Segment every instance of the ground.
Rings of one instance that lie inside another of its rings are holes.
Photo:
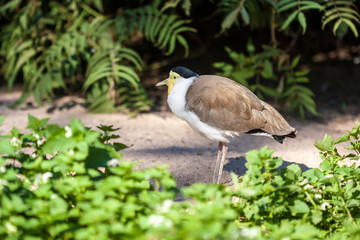
[[[102,114],[91,114],[81,105],[82,99],[71,97],[66,97],[58,99],[41,107],[34,107],[30,104],[26,103],[16,109],[7,108],[21,95],[20,91],[8,92],[0,88],[0,115],[6,114],[6,120],[0,128],[0,134],[8,133],[14,125],[24,132],[27,124],[27,115],[30,114],[38,118],[51,118],[50,123],[68,125],[73,117],[79,119],[88,127],[95,129],[99,125],[113,125],[120,128],[117,133],[121,136],[120,141],[131,147],[123,151],[123,159],[139,162],[138,168],[142,169],[157,165],[167,164],[171,172],[176,179],[179,186],[186,186],[198,182],[211,183],[217,152],[217,142],[213,142],[201,136],[195,132],[184,122],[167,110],[140,114],[135,117],[120,113]],[[231,140],[227,157],[224,167],[222,182],[231,182],[230,171],[242,176],[246,170],[245,165],[245,152],[254,149],[259,149],[266,145],[275,150],[275,156],[281,156],[286,164],[298,163],[303,170],[318,167],[321,162],[318,151],[314,146],[315,142],[323,139],[325,133],[337,138],[355,126],[356,121],[360,121],[360,114],[359,107],[353,106],[350,111],[340,112],[330,109],[321,111],[321,116],[315,120],[300,120],[285,116],[291,126],[295,127],[298,133],[296,139],[287,139],[283,145],[269,138],[256,136],[242,135]],[[344,145],[340,145],[339,152],[344,152]]]

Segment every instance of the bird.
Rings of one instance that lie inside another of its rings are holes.
[[[282,144],[287,137],[292,138],[296,138],[296,129],[290,126],[289,124],[277,110],[269,104],[259,99],[254,93],[244,86],[237,82],[225,77],[214,75],[200,75],[185,67],[178,66],[171,69],[168,78],[157,83],[156,86],[166,85],[168,88],[168,94],[167,101],[171,110],[176,116],[189,124],[191,128],[203,136],[213,141],[218,141],[218,153],[213,176],[213,182],[219,184],[221,181],[224,163],[228,149],[229,138],[237,136],[242,133],[246,134],[267,136]]]

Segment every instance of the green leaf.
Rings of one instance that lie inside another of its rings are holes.
[[[310,210],[309,206],[303,201],[299,200],[295,200],[294,203],[293,207],[290,207],[292,211],[294,214],[303,213],[308,213]]]
[[[189,48],[188,44],[186,40],[183,36],[179,35],[176,36],[178,42],[185,48],[185,52],[184,56],[185,58],[188,57],[189,52]]]
[[[250,17],[248,12],[244,6],[241,8],[241,14],[242,18],[246,25],[248,25],[250,22]]]
[[[265,60],[264,63],[264,77],[269,78],[273,76],[273,68],[272,64],[269,60]]]
[[[322,217],[322,212],[319,210],[314,210],[314,209],[310,212],[312,212],[311,219],[312,223],[315,225],[316,225],[321,222],[323,218]]]
[[[40,119],[42,120],[40,120],[29,114],[28,115],[28,124],[27,129],[29,129],[35,131],[40,129],[44,127],[49,120],[51,118]]]
[[[242,9],[243,8],[241,5],[237,7],[228,14],[227,14],[225,18],[222,22],[221,25],[222,31],[224,31],[229,28],[234,24],[237,19],[239,13]]]
[[[298,11],[294,11],[294,12],[290,14],[282,25],[281,28],[281,30],[285,30],[293,21],[297,15],[298,13]]]
[[[334,143],[336,144],[347,141],[351,140],[350,139],[350,135],[342,135],[342,136],[338,138],[338,140]]]
[[[0,140],[0,157],[1,155],[1,154],[5,154],[12,155],[15,153],[14,149],[9,140],[3,139],[4,140]]]
[[[299,12],[298,16],[298,20],[303,30],[303,33],[304,35],[307,27],[307,25],[305,16],[303,12]]]
[[[298,179],[299,176],[300,178],[300,176],[302,172],[302,171],[299,165],[297,164],[292,164],[287,167],[286,167],[284,172],[284,176],[289,179],[294,180]]]
[[[359,208],[360,206],[360,200],[356,199],[350,199],[347,203],[347,207],[354,208]]]
[[[320,151],[324,151],[331,152],[335,150],[335,143],[331,136],[330,136],[327,134],[326,133],[322,142],[317,142],[315,143],[315,147],[319,149]]]
[[[349,26],[353,33],[356,38],[360,36],[359,35],[356,27],[354,23],[349,20],[345,18],[343,18],[343,21]]]
[[[267,87],[266,87],[262,85],[258,85],[258,88],[267,95],[275,98],[280,96],[279,92],[277,90]]]
[[[323,162],[321,162],[320,167],[321,170],[323,171],[327,171],[331,169],[332,167],[329,161],[327,160],[323,160]]]
[[[291,67],[294,68],[297,66],[298,66],[298,64],[300,60],[301,56],[299,55],[298,55],[292,60],[291,65]]]

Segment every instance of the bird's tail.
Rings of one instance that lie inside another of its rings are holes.
[[[294,130],[294,131],[286,135],[272,135],[273,139],[282,144],[283,144],[284,140],[286,137],[295,138],[296,136],[296,130]]]

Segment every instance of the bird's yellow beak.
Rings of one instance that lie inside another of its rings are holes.
[[[168,82],[169,78],[166,79],[162,81],[157,83],[156,86],[168,85]]]
[[[156,84],[156,86],[158,86],[167,85],[168,87],[168,94],[169,94],[174,84],[176,77],[173,72],[170,72],[169,78],[166,79]]]

